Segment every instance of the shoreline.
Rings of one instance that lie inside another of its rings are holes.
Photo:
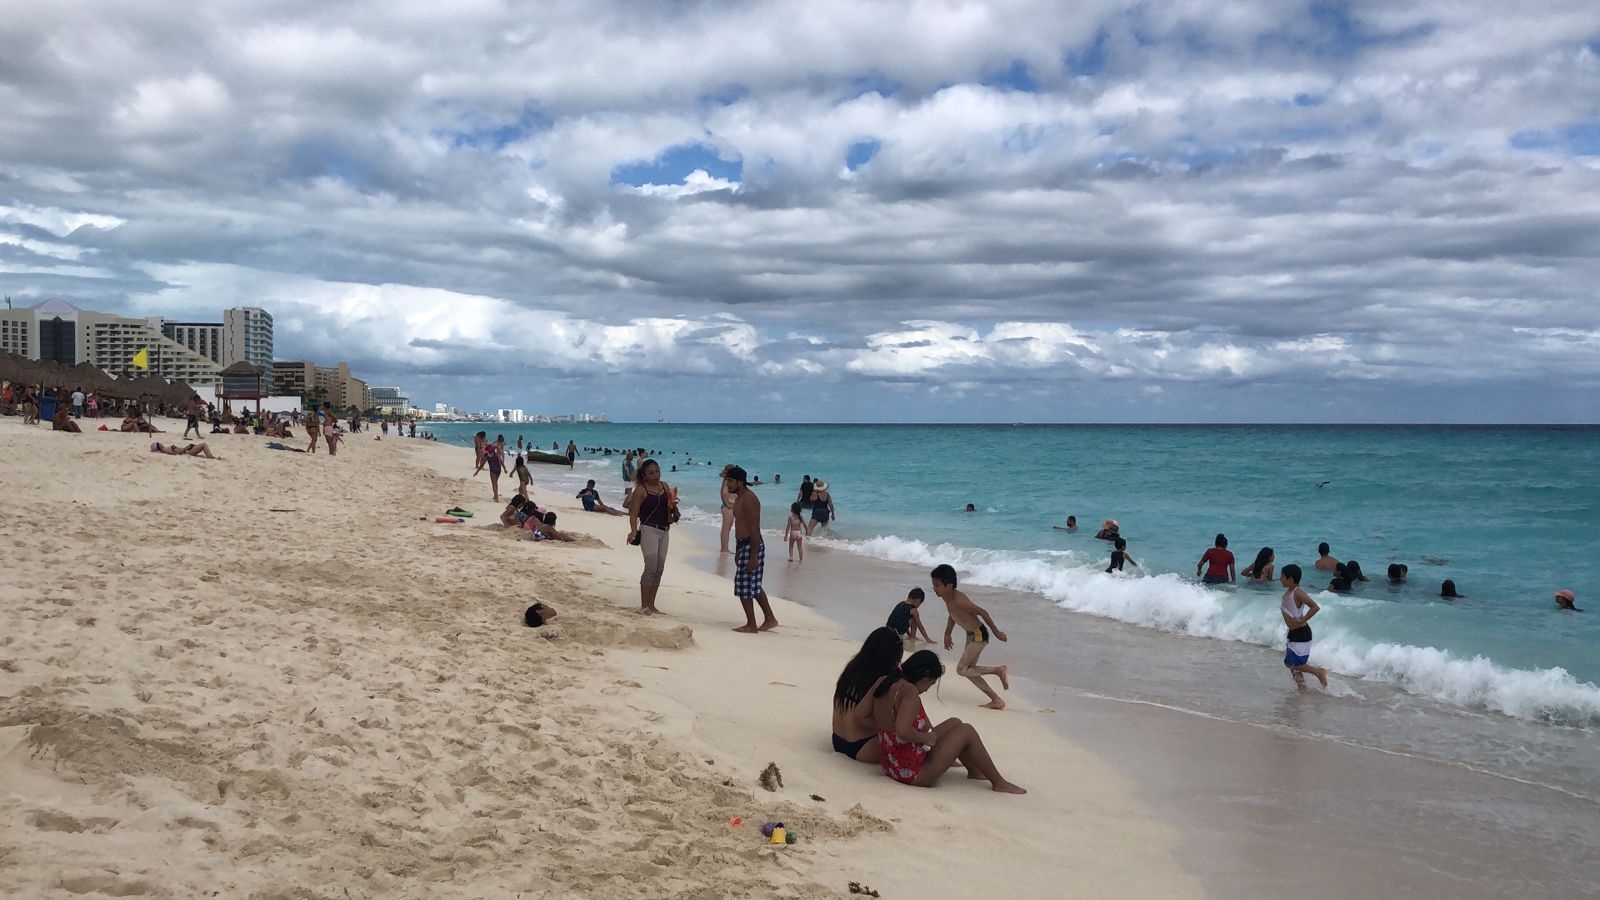
[[[6,529],[17,562],[0,576],[8,595],[18,597],[16,630],[0,640],[0,795],[11,813],[0,826],[0,890],[31,896],[257,894],[298,889],[311,895],[479,896],[555,890],[567,897],[844,896],[851,880],[899,897],[912,871],[919,896],[972,896],[995,884],[983,863],[1003,853],[1014,886],[1059,895],[1064,871],[1078,897],[1204,894],[1163,850],[1176,836],[1133,799],[1132,787],[1092,755],[1021,716],[979,724],[1010,776],[1034,792],[1025,798],[1000,797],[961,779],[921,792],[831,752],[822,729],[833,676],[857,644],[820,616],[779,600],[780,633],[752,638],[726,631],[734,604],[727,582],[691,570],[681,549],[669,558],[661,622],[636,617],[638,554],[619,539],[626,520],[581,513],[572,498],[535,493],[595,539],[572,545],[517,541],[495,524],[486,481],[467,482],[471,454],[440,443],[355,436],[335,459],[266,450],[264,438],[220,435],[209,443],[222,462],[150,455],[145,435],[49,433],[0,419],[0,441],[14,465]],[[785,819],[802,839],[787,849],[765,846],[750,819]],[[539,598],[562,613],[546,630],[521,627],[521,608]],[[479,516],[461,525],[435,525],[430,516],[463,502]],[[779,764],[787,784],[771,796],[755,784],[767,762]],[[76,473],[94,471],[93,492]]]
[[[1283,890],[1314,897],[1369,896],[1390,891],[1488,899],[1509,896],[1562,898],[1596,892],[1597,883],[1568,864],[1600,845],[1600,809],[1592,797],[1447,760],[1374,747],[1114,694],[1114,678],[1102,672],[1118,657],[1140,658],[1140,646],[1175,637],[1050,607],[1047,612],[1018,592],[979,587],[971,594],[1015,634],[1029,634],[1030,641],[999,644],[990,652],[1012,666],[1013,689],[1052,730],[1094,753],[1128,779],[1145,806],[1179,829],[1177,858],[1215,896],[1259,896]],[[769,584],[850,630],[874,627],[907,587],[927,580],[922,569],[828,548],[811,548],[804,565],[769,572]],[[1295,693],[1274,678],[1272,653],[1241,645],[1232,664],[1261,669],[1264,693],[1275,694],[1309,723],[1339,696]],[[946,677],[946,697],[959,707],[974,707],[983,698],[962,680]],[[943,611],[925,603],[925,622],[937,640]],[[696,561],[714,572],[721,562],[714,545]],[[984,728],[989,717],[958,708],[957,713]]]

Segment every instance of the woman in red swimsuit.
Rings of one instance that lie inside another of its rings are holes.
[[[954,717],[932,727],[919,697],[939,680],[944,670],[937,654],[930,650],[921,650],[906,658],[899,674],[890,674],[873,692],[874,702],[873,713],[883,770],[895,781],[922,787],[932,787],[957,759],[966,767],[969,778],[986,778],[996,792],[1024,794],[1026,790],[1008,781],[1001,776],[976,730]]]

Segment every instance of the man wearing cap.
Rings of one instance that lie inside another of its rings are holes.
[[[778,623],[772,611],[762,584],[764,571],[765,547],[760,528],[760,500],[748,487],[746,471],[738,466],[730,466],[724,474],[724,490],[734,497],[733,511],[735,538],[734,594],[741,601],[746,617],[746,624],[732,630],[742,633],[756,633],[777,627]],[[758,627],[754,615],[754,603],[758,603],[765,618]]]

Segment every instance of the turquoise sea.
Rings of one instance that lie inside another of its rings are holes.
[[[489,426],[490,436],[523,437],[538,446],[647,447],[658,455],[694,518],[713,519],[718,468],[735,461],[762,479],[767,528],[778,529],[803,474],[828,480],[840,518],[817,546],[903,567],[910,585],[937,562],[953,562],[976,595],[991,587],[1022,604],[1015,613],[1039,629],[1114,635],[1128,671],[1116,687],[1149,700],[1270,725],[1288,680],[1276,663],[1283,641],[1278,585],[1205,587],[1194,579],[1195,562],[1221,531],[1243,569],[1262,545],[1274,547],[1278,564],[1299,563],[1324,610],[1315,623],[1314,660],[1340,674],[1335,692],[1351,702],[1318,724],[1336,737],[1449,757],[1597,795],[1592,743],[1600,726],[1600,563],[1594,554],[1600,529],[1600,428],[1579,427],[622,425]],[[535,478],[555,487],[595,476],[608,499],[620,497],[620,458],[585,453],[576,472],[535,466]],[[1340,559],[1357,559],[1371,580],[1345,596],[1319,591],[1327,576],[1310,570],[1320,540]],[[1128,578],[1103,575],[1110,547],[1092,535],[1103,518],[1116,518],[1139,566]],[[469,445],[477,424],[432,427],[443,441]],[[1551,594],[1572,589],[1585,613],[1557,611]],[[1410,567],[1405,584],[1388,584],[1384,569],[1393,561]],[[1445,602],[1438,591],[1448,577],[1466,599]],[[1138,629],[1109,631],[1094,621],[1126,623]],[[1054,530],[1075,514],[1080,533]],[[1211,660],[1226,677],[1208,677]]]

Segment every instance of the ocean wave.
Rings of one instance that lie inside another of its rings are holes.
[[[1101,571],[1099,563],[1086,564],[1060,553],[986,550],[880,535],[867,540],[817,539],[821,544],[880,559],[928,567],[947,562],[963,573],[962,582],[1040,594],[1061,608],[1173,633],[1274,647],[1283,645],[1283,626],[1276,591],[1213,590],[1171,574],[1112,576]],[[1555,724],[1600,727],[1600,687],[1579,680],[1562,668],[1532,670],[1509,668],[1484,657],[1463,658],[1447,650],[1375,641],[1341,622],[1341,607],[1328,605],[1318,620],[1317,660],[1344,676],[1394,685],[1410,693],[1462,707],[1483,708],[1514,717]],[[1339,605],[1352,608],[1380,605],[1383,601],[1340,596]]]

